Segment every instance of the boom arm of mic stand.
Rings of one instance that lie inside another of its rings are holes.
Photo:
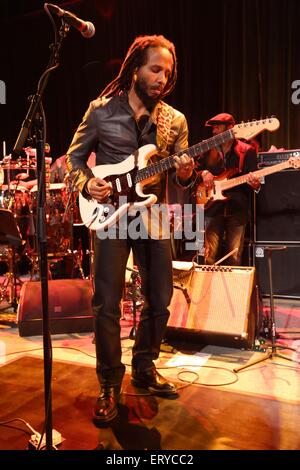
[[[25,145],[32,123],[39,108],[41,100],[41,95],[35,94],[32,99],[30,106],[25,119],[23,122],[21,129],[16,142],[13,149],[13,154],[16,155],[20,152]]]

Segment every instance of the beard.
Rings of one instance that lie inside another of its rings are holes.
[[[156,97],[155,98],[148,95],[147,90],[147,85],[145,80],[137,80],[134,84],[134,89],[137,95],[141,100],[147,109],[150,110],[154,108],[157,103],[161,98],[161,94]]]

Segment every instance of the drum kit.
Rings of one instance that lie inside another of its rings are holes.
[[[12,247],[7,239],[5,223],[1,220],[0,237],[0,262],[6,263],[9,271],[0,285],[0,303],[5,300],[12,304],[12,288],[16,286],[16,281],[21,282],[16,276],[14,266],[24,255],[31,264],[30,276],[38,275],[38,253],[36,237],[37,228],[38,190],[35,180],[29,178],[35,178],[36,168],[36,157],[27,153],[27,157],[12,161],[11,157],[4,157],[0,164],[0,213],[11,218],[20,236],[21,243],[19,248]],[[50,159],[46,159],[46,200],[45,204],[48,258],[53,264],[54,260],[63,258],[67,256],[71,257],[72,272],[75,267],[79,269],[80,277],[85,277],[81,265],[82,253],[74,250],[73,241],[73,225],[81,225],[81,220],[78,205],[78,192],[68,182],[62,183],[50,183]],[[51,279],[51,273],[49,269],[49,276]]]

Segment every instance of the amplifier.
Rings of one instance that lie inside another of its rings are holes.
[[[259,168],[263,167],[270,166],[286,161],[290,158],[293,157],[299,157],[300,155],[300,149],[295,149],[297,150],[287,150],[275,152],[259,152],[258,155],[257,160],[258,166]]]
[[[255,339],[257,316],[257,296],[255,267],[207,266],[198,266],[190,269],[173,269],[174,287],[174,292],[169,309],[170,315],[167,327],[167,335],[175,331],[180,334],[187,332],[197,336],[205,344],[216,344],[234,347],[252,347]]]
[[[300,244],[296,245],[291,245],[287,244],[285,250],[274,251],[272,254],[272,281],[273,293],[275,297],[300,299],[300,279],[299,275],[300,255]],[[271,243],[267,245],[261,244],[254,245],[254,262],[256,267],[258,280],[261,294],[265,296],[270,295],[270,285],[268,263],[267,255],[265,251],[265,246],[272,246],[276,247],[276,244]],[[300,316],[298,311],[299,320],[300,320]]]
[[[266,244],[273,243],[283,244],[288,243],[299,244],[300,236],[300,174],[299,170],[291,169],[272,174],[266,177],[259,193],[255,195],[255,221],[254,234],[255,242]]]

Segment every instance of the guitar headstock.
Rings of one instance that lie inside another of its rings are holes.
[[[247,122],[243,122],[234,126],[232,130],[236,138],[242,138],[248,140],[254,137],[262,132],[266,130],[273,132],[279,128],[280,124],[279,120],[274,117],[267,118],[260,120],[256,120]]]
[[[299,156],[297,157],[290,157],[288,161],[290,167],[295,168],[293,169],[297,169],[300,168],[300,158]]]

